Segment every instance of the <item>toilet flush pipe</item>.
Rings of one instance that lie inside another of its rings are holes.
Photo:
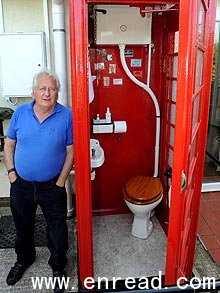
[[[120,53],[120,57],[122,65],[126,73],[131,80],[140,87],[144,89],[150,96],[154,104],[156,112],[156,132],[155,151],[154,170],[154,175],[152,176],[157,177],[158,175],[159,155],[159,148],[160,128],[160,110],[159,105],[157,99],[155,95],[148,85],[140,81],[136,78],[133,76],[128,67],[126,62],[124,53],[125,47],[124,43],[119,45]]]
[[[150,84],[150,80],[151,68],[151,51],[152,47],[151,46],[151,42],[148,47],[149,48],[148,51],[148,63],[147,78],[147,85],[149,88]]]

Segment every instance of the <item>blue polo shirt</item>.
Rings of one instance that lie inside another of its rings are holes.
[[[40,181],[40,182],[49,180],[55,177],[62,169],[66,156],[66,146],[73,145],[72,124],[72,114],[69,109],[58,103],[56,104],[54,109],[50,116],[40,123],[35,114],[33,108],[35,102],[34,100],[29,103],[25,104],[18,107],[12,116],[7,133],[8,138],[16,141],[14,160],[15,167],[18,174],[24,179],[28,181]]]

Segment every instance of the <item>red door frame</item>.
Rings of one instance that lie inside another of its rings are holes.
[[[169,224],[165,278],[166,284],[175,284],[178,278],[183,276],[188,278],[192,276],[198,219],[204,163],[207,130],[209,109],[209,102],[211,83],[212,65],[214,37],[214,29],[216,5],[215,1],[201,0],[204,6],[208,10],[206,14],[204,43],[200,43],[197,38],[197,22],[199,10],[198,1],[191,0],[187,1],[180,1],[180,12],[178,65],[176,120],[175,133],[173,170],[170,217]],[[196,50],[200,47],[204,50],[203,85],[201,92],[200,103],[200,119],[192,131],[193,98],[195,94],[195,87]],[[182,171],[184,171],[190,182],[190,176],[194,183],[193,187],[187,187],[185,191],[181,191]],[[189,153],[193,147],[192,142],[197,135],[196,157],[193,164],[189,159]],[[193,177],[192,170],[196,170]]]
[[[170,4],[179,4],[179,0],[84,0],[85,2],[90,3],[101,3],[122,4],[128,4],[132,5],[134,4],[139,5],[143,4],[154,5],[162,4],[161,5],[169,3]]]
[[[85,1],[77,0],[70,0],[69,8],[70,14],[70,44],[72,97],[72,103],[74,123],[74,157],[76,180],[75,179],[76,197],[77,238],[78,246],[78,263],[79,281],[82,285],[85,279],[94,275],[93,268],[93,252],[92,229],[92,214],[91,191],[90,146],[89,114],[88,99],[87,72],[88,37],[87,14],[87,6]]]
[[[74,123],[74,149],[76,180],[77,231],[79,280],[82,287],[85,279],[88,277],[94,277],[93,264],[92,218],[91,190],[90,173],[90,164],[89,141],[90,137],[89,124],[88,90],[87,79],[88,40],[87,11],[87,3],[100,3],[139,4],[149,3],[153,4],[164,3],[179,3],[184,16],[181,20],[180,27],[182,31],[180,43],[184,45],[180,47],[180,58],[179,72],[183,72],[186,81],[191,75],[188,69],[191,58],[192,35],[190,31],[192,23],[185,21],[192,12],[189,8],[193,0],[167,1],[159,0],[145,1],[135,0],[131,1],[125,0],[69,0],[70,18],[70,45],[72,96],[72,100]],[[172,201],[175,201],[175,210],[181,212],[182,204],[178,196],[180,192],[181,180],[181,174],[184,167],[184,161],[186,150],[184,141],[187,141],[187,124],[185,121],[188,112],[187,103],[184,102],[187,97],[188,88],[184,86],[184,81],[179,88],[179,93],[183,92],[183,99],[179,99],[178,108],[183,115],[177,116],[177,128],[179,132],[175,141],[175,147],[178,151],[173,172],[173,188]],[[178,275],[176,267],[178,260],[180,249],[177,243],[181,233],[178,224],[171,224],[169,230],[168,249],[166,273],[166,279],[167,283],[175,283]],[[201,155],[200,172],[199,185],[201,185],[204,155]],[[203,117],[207,119],[208,103],[207,98],[203,108]],[[212,34],[209,35],[208,49],[210,53],[213,45]],[[207,25],[212,33],[213,29],[213,21],[210,16]],[[200,143],[200,151],[204,153],[205,147],[205,141],[204,137]],[[212,53],[206,60],[206,64],[212,64]],[[172,217],[177,219],[181,216],[172,210]],[[208,97],[211,88],[208,85],[204,91]],[[206,82],[209,82],[211,75],[211,71],[209,70],[206,77]],[[207,123],[203,123],[202,130],[206,134],[207,127]],[[214,8],[213,4],[209,14],[213,15]],[[193,256],[195,245],[190,247]],[[195,220],[194,227],[195,236],[197,223]],[[184,124],[186,128],[181,128]]]

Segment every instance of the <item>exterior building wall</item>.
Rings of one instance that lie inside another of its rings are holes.
[[[53,39],[52,11],[52,0],[48,0],[49,35],[46,30],[46,26],[44,16],[44,0],[0,0],[0,5],[2,5],[2,9],[0,9],[0,14],[2,10],[2,15],[0,15],[0,33],[19,33],[17,32],[29,33],[44,32],[48,35],[45,36],[49,39],[49,47],[50,56],[46,58],[50,57],[49,64],[51,65],[51,69],[54,69]],[[0,163],[0,184],[1,188],[0,197],[9,197],[9,186],[3,159],[3,154],[1,154]],[[0,70],[0,107],[6,107],[14,109],[18,106],[31,100],[31,97],[19,97],[17,103],[13,106],[2,94],[2,82],[1,84],[2,74]],[[65,18],[66,32],[67,46],[66,44],[67,52],[67,71],[69,67],[68,63],[69,61],[69,49],[68,24],[69,20],[68,15],[68,1],[66,0],[64,1],[65,9]],[[9,120],[5,120],[3,123],[4,129],[4,135],[6,132],[9,124]],[[68,97],[70,91],[69,86],[70,82],[68,76]],[[67,101],[71,101],[70,97]],[[12,98],[12,102],[15,100]]]

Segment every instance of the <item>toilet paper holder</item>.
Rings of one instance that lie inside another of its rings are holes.
[[[93,132],[93,134],[110,133],[126,133],[127,131],[127,125],[126,121],[114,121],[111,123],[104,123],[94,124],[94,122],[92,126]]]
[[[105,118],[103,119],[100,118],[99,114],[97,114],[96,119],[95,117],[92,121],[92,126],[93,134],[104,133],[123,133],[127,132],[127,125],[126,121],[112,121],[111,117],[111,113],[109,108],[108,106],[105,114]]]

